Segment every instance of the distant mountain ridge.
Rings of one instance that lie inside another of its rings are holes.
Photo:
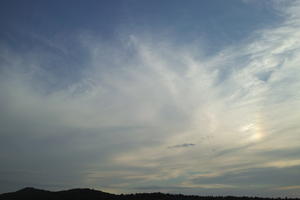
[[[179,194],[150,193],[125,194],[118,195],[90,189],[85,188],[83,189],[73,189],[55,192],[29,187],[22,189],[15,192],[0,194],[0,200],[238,200],[242,199],[249,200],[274,200],[274,198],[245,197],[223,196],[225,197],[216,196],[218,197],[208,196],[185,195]],[[299,198],[290,198],[290,200],[300,200]],[[284,198],[276,198],[279,200]],[[288,200],[285,197],[284,200]]]

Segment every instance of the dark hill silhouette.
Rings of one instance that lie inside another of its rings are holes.
[[[116,195],[107,193],[100,191],[88,189],[74,189],[62,191],[54,192],[38,189],[28,187],[15,192],[1,194],[0,196],[0,200],[32,200],[97,200],[107,200],[116,199]]]
[[[18,191],[9,193],[0,194],[0,200],[243,200],[274,200],[274,198],[245,197],[241,197],[227,196],[223,197],[203,196],[188,195],[176,194],[152,193],[125,194],[118,195],[107,193],[100,191],[89,189],[74,189],[62,191],[54,192],[39,189],[31,188],[25,188]],[[299,198],[293,198],[292,200],[300,200]],[[281,198],[277,198],[277,200],[281,200]],[[284,200],[288,200],[285,197]]]

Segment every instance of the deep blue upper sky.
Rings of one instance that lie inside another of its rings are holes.
[[[43,67],[56,76],[62,76],[65,83],[53,82],[51,87],[59,87],[54,84],[67,84],[77,77],[83,62],[89,59],[78,40],[78,36],[83,34],[96,36],[112,46],[118,45],[130,35],[144,35],[163,40],[171,40],[180,46],[194,43],[200,40],[205,46],[205,54],[210,55],[222,50],[224,46],[235,44],[245,40],[256,30],[262,27],[270,27],[280,22],[280,17],[274,10],[269,1],[250,3],[245,3],[239,0],[223,1],[218,0],[204,1],[192,0],[184,2],[177,0],[162,1],[158,0],[145,1],[135,0],[118,0],[114,1],[94,0],[85,1],[81,0],[48,1],[30,0],[25,1],[9,0],[2,0],[0,4],[0,42],[17,51],[26,52],[30,49],[37,51],[43,50],[56,56],[54,61],[44,63]],[[65,48],[66,52],[60,52],[59,48],[50,44],[51,42],[58,43]],[[65,63],[62,68],[61,63]]]
[[[25,1],[9,0],[2,0],[1,5],[0,19],[1,35],[1,41],[24,42],[24,34],[33,33],[44,37],[51,38],[60,37],[67,38],[84,31],[89,31],[109,40],[118,38],[119,31],[131,33],[140,32],[150,32],[159,36],[176,38],[180,42],[191,42],[200,36],[206,40],[211,46],[211,50],[215,50],[221,47],[238,41],[245,38],[254,30],[266,25],[271,26],[278,21],[279,17],[269,5],[267,0],[261,3],[245,3],[239,0],[223,1],[218,0],[204,1],[192,0],[183,2],[179,0],[165,1],[154,0],[150,1],[128,0],[105,1],[97,0],[89,0],[88,2],[80,0],[68,1],[43,1],[31,0]],[[25,41],[30,42],[30,38]]]

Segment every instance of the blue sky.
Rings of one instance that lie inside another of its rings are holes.
[[[0,4],[0,106],[1,110],[0,119],[0,192],[12,191],[28,186],[54,190],[78,187],[89,187],[115,193],[146,192],[156,191],[178,193],[208,195],[299,196],[300,138],[299,132],[300,84],[299,55],[300,39],[300,1],[243,0],[163,1],[154,0],[82,1],[30,1],[2,0]]]

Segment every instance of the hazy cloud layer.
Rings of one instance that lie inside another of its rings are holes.
[[[62,54],[68,54],[58,43],[51,41],[43,41],[49,48],[34,49],[28,52],[18,52],[5,45],[1,45],[0,106],[0,185],[4,191],[17,189],[28,185],[52,189],[76,187],[91,187],[114,192],[136,192],[142,188],[157,191],[216,194],[287,195],[299,195],[300,139],[299,131],[300,107],[300,8],[299,1],[291,1],[290,5],[278,4],[278,13],[285,19],[280,24],[255,31],[241,43],[228,46],[218,53],[209,56],[204,54],[206,47],[202,42],[181,46],[171,39],[151,37],[151,33],[120,36],[120,43],[114,44],[108,43],[92,34],[85,33],[78,36],[77,43],[85,53],[85,57],[74,75],[68,77],[68,73],[49,69],[55,65],[66,65],[59,59]],[[48,49],[56,49],[55,54]]]

